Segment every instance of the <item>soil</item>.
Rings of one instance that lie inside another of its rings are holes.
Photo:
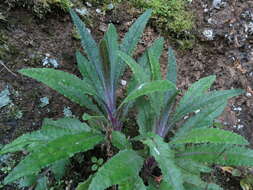
[[[0,20],[0,35],[5,39],[0,44],[7,43],[8,49],[6,55],[0,57],[6,67],[0,66],[0,92],[8,85],[14,107],[11,112],[5,107],[0,109],[0,144],[7,144],[22,134],[40,128],[43,118],[62,118],[64,107],[69,107],[76,116],[80,117],[85,110],[44,85],[17,73],[19,69],[30,67],[43,67],[42,61],[46,56],[56,59],[59,64],[59,69],[79,75],[74,57],[76,49],[80,49],[79,41],[73,38],[73,26],[69,16],[64,13],[52,13],[42,20],[34,17],[32,13],[24,9],[16,8],[6,12],[8,22]],[[250,146],[253,147],[253,114],[252,110],[253,102],[253,52],[252,48],[253,34],[245,29],[248,23],[247,11],[253,15],[253,3],[249,0],[241,1],[237,0],[225,1],[221,6],[214,8],[210,1],[195,0],[189,5],[189,9],[194,11],[196,22],[196,28],[193,32],[196,38],[193,48],[189,50],[182,50],[170,36],[166,36],[166,48],[171,45],[176,53],[178,68],[178,88],[184,91],[194,82],[203,77],[214,74],[218,77],[212,89],[220,89],[241,88],[245,90],[245,94],[231,100],[223,114],[219,119],[227,130],[231,130],[242,135],[250,142]],[[101,38],[106,28],[107,24],[111,22],[115,24],[120,35],[122,37],[135,18],[139,15],[139,11],[126,4],[124,4],[104,15],[96,13],[95,7],[91,8],[93,16],[90,26],[91,31],[97,40]],[[155,39],[161,35],[154,26],[148,26],[136,51],[136,56],[142,53]],[[226,190],[240,190],[239,178],[232,178],[228,173],[218,172],[217,177]],[[166,67],[167,53],[165,50],[161,58],[162,70]],[[202,34],[207,29],[212,30],[214,35],[211,40]],[[49,104],[44,107],[39,106],[43,97],[49,97]],[[22,118],[14,117],[17,110],[22,112]],[[0,170],[0,181],[5,176]],[[85,178],[91,171],[80,175]],[[128,78],[130,72],[126,72],[124,79]],[[73,166],[72,172],[81,168]],[[17,189],[12,186],[3,189]],[[86,168],[90,168],[86,161]]]

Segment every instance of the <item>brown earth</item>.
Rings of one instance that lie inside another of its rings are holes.
[[[76,49],[80,48],[79,42],[73,38],[73,27],[69,15],[63,14],[57,14],[47,15],[46,19],[40,20],[34,18],[32,14],[23,9],[13,9],[7,13],[7,22],[0,22],[1,35],[7,36],[5,42],[9,46],[8,55],[1,58],[8,70],[0,64],[0,91],[8,85],[11,92],[11,99],[18,110],[22,111],[23,115],[21,119],[17,119],[7,112],[6,108],[0,109],[0,143],[4,144],[8,143],[20,135],[33,130],[39,129],[43,118],[58,118],[63,116],[63,111],[64,107],[69,107],[76,116],[81,116],[85,110],[44,85],[26,77],[21,76],[17,71],[22,68],[31,67],[42,67],[42,59],[48,54],[59,62],[59,69],[79,75],[74,56]],[[253,102],[253,51],[251,47],[253,40],[253,34],[246,34],[245,29],[245,25],[248,21],[241,15],[247,10],[253,11],[253,3],[250,1],[230,1],[222,7],[218,9],[210,9],[211,5],[209,1],[203,1],[197,0],[192,2],[189,8],[194,11],[196,22],[196,28],[193,32],[196,36],[196,42],[191,50],[180,50],[175,42],[168,36],[166,47],[171,46],[175,48],[178,66],[178,85],[179,89],[186,90],[189,85],[201,78],[206,76],[215,74],[217,79],[212,89],[222,89],[241,88],[245,90],[245,94],[231,100],[224,113],[219,119],[224,125],[226,129],[234,131],[242,135],[249,140],[253,147],[253,114],[252,110]],[[92,17],[93,21],[90,25],[92,33],[96,36],[96,39],[100,39],[103,34],[107,24],[111,22],[115,24],[121,37],[124,35],[128,28],[140,12],[130,7],[120,6],[120,7],[104,16],[92,10]],[[148,26],[136,51],[137,56],[160,35],[153,27]],[[232,178],[228,173],[218,172],[221,179],[225,185],[227,190],[240,189],[238,178]],[[206,29],[213,29],[215,34],[214,39],[210,40],[206,39],[202,32]],[[48,97],[50,104],[42,108],[39,106],[41,97]],[[161,59],[162,68],[165,69],[166,65],[166,52],[165,50]],[[126,72],[124,78],[128,78],[130,72]],[[0,180],[4,175],[0,171]]]

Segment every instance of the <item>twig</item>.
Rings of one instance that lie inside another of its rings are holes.
[[[3,62],[3,61],[0,60],[0,64],[9,72],[16,77],[17,77],[17,74],[16,74],[9,69]]]

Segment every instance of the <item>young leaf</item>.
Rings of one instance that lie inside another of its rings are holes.
[[[154,117],[153,117],[155,113],[153,113],[153,109],[152,111],[150,104],[146,100],[142,98],[143,99],[138,100],[138,110],[137,121],[139,129],[139,133],[142,135],[146,135],[147,133],[152,132],[154,124]]]
[[[137,83],[142,83],[148,81],[148,77],[143,69],[139,64],[135,62],[135,60],[125,53],[120,51],[118,51],[118,54],[122,60],[126,62],[133,72],[135,79],[139,82]]]
[[[168,61],[167,74],[166,78],[168,78],[166,79],[172,82],[176,85],[177,79],[177,74],[176,59],[173,51],[172,48],[169,48],[168,51]]]
[[[229,131],[213,128],[206,128],[202,129],[194,129],[189,132],[183,136],[181,136],[171,141],[170,144],[174,144],[193,143],[215,143],[228,144],[247,145],[249,144],[248,141],[241,136],[235,133]]]
[[[76,58],[78,65],[78,67],[80,71],[85,82],[86,82],[90,85],[93,86],[97,93],[99,97],[103,97],[103,88],[101,87],[101,83],[98,74],[95,69],[92,65],[94,63],[89,62],[78,50],[76,54]]]
[[[152,80],[161,80],[162,78],[160,67],[159,59],[157,59],[157,58],[153,51],[149,49],[148,52],[148,56],[150,65]]]
[[[108,74],[111,76],[107,76],[110,80],[111,90],[113,90],[114,81],[116,76],[118,63],[118,57],[117,52],[119,48],[118,41],[118,37],[115,26],[111,24],[109,24],[108,29],[103,39],[101,40],[100,45],[100,50],[103,62],[104,72],[104,74]]]
[[[168,81],[164,80],[157,80],[159,81],[154,81],[141,84],[138,88],[130,93],[124,100],[121,105],[125,103],[135,99],[141,96],[156,92],[162,91],[175,90],[176,88],[174,84]]]
[[[83,81],[74,75],[58,70],[47,68],[33,68],[29,69],[21,69],[19,72],[24,75],[35,79],[41,82],[42,82],[53,89],[57,91],[74,102],[78,103],[82,106],[84,106],[86,101],[83,95],[85,94],[94,95],[95,95],[95,93],[92,87],[88,84],[84,84]]]
[[[131,145],[127,139],[124,134],[118,131],[113,131],[112,134],[112,145],[113,145],[119,149],[119,150],[130,149],[131,149],[132,146]]]
[[[125,52],[130,55],[133,53],[134,49],[138,42],[142,34],[147,23],[149,18],[150,18],[152,11],[153,10],[149,9],[143,13],[135,22],[130,28],[128,32],[126,34],[124,38],[121,46],[121,50]]]
[[[150,150],[150,154],[154,157],[158,164],[161,170],[163,175],[163,179],[164,179],[166,183],[167,181],[172,185],[173,189],[180,190],[184,190],[183,183],[183,182],[180,169],[177,167],[174,158],[174,153],[170,148],[168,144],[164,142],[162,138],[159,136],[151,133],[149,134],[150,138],[147,139],[142,142],[148,146]]]
[[[70,13],[73,21],[81,37],[81,39],[82,45],[85,51],[86,52],[90,62],[92,63],[94,69],[98,75],[100,80],[97,82],[100,82],[101,86],[104,85],[104,81],[102,69],[102,63],[100,57],[99,49],[95,41],[92,37],[92,36],[81,20],[77,15],[72,9],[70,9]]]
[[[100,168],[99,169],[93,178],[88,190],[103,190],[113,185],[120,184],[124,183],[127,180],[137,177],[143,163],[143,159],[135,152],[131,150],[124,150],[122,151],[121,151],[109,160]]]
[[[142,34],[147,23],[149,18],[150,18],[152,11],[153,10],[149,9],[143,13],[135,22],[130,28],[128,32],[126,34],[124,38],[120,47],[120,50],[124,52],[129,55],[132,55],[133,52]],[[125,69],[125,64],[119,64],[116,75],[115,81],[118,81]]]
[[[41,146],[38,150],[33,152],[29,155],[16,166],[12,171],[4,180],[4,184],[10,183],[22,177],[36,173],[38,173],[42,168],[47,166],[59,160],[65,159],[70,157],[77,153],[82,151],[86,151],[92,148],[97,144],[101,142],[103,138],[101,135],[88,132],[81,132],[83,133],[66,135],[55,140],[51,141],[45,146]]]

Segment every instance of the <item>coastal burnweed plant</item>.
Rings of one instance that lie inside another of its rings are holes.
[[[82,39],[82,45],[86,54],[87,58],[78,51],[76,55],[79,69],[82,75],[82,79],[62,71],[45,68],[21,69],[21,73],[44,83],[73,101],[89,109],[91,114],[84,114],[82,119],[88,122],[82,122],[75,118],[62,118],[57,120],[45,119],[40,130],[27,134],[22,135],[11,143],[4,146],[0,151],[0,155],[13,152],[22,151],[27,153],[26,157],[12,170],[4,180],[5,185],[21,179],[31,186],[38,185],[46,185],[47,180],[43,173],[51,171],[58,180],[64,175],[64,168],[68,163],[70,158],[77,153],[93,149],[96,144],[106,143],[107,147],[112,145],[119,150],[106,161],[96,166],[96,172],[83,182],[78,185],[77,190],[103,190],[113,186],[114,189],[127,190],[151,190],[156,189],[165,190],[222,189],[217,185],[201,181],[201,173],[207,173],[212,171],[210,164],[249,166],[253,165],[253,151],[244,146],[249,144],[244,138],[234,133],[212,127],[214,119],[218,117],[224,109],[228,99],[240,94],[242,90],[208,91],[216,76],[206,77],[193,84],[181,99],[177,106],[175,100],[178,93],[176,86],[176,62],[173,51],[169,49],[168,70],[166,79],[163,79],[160,69],[159,58],[163,49],[163,39],[158,39],[143,55],[137,62],[131,56],[151,13],[150,9],[137,19],[126,35],[121,44],[119,44],[115,27],[111,24],[98,46],[89,32],[76,14],[70,9],[71,15]],[[138,111],[136,118],[140,135],[129,140],[121,133],[123,121],[127,116],[128,111],[134,105]],[[118,83],[127,65],[133,70],[133,78],[129,84],[126,97],[120,103],[116,101],[116,91],[118,87]],[[142,150],[133,148],[132,141],[139,141],[144,145]],[[166,138],[171,131],[172,137]],[[153,178],[158,172],[159,178]]]
[[[142,142],[146,147],[144,167],[142,176],[145,176],[145,181],[148,182],[150,189],[173,190],[208,190],[220,190],[222,188],[215,184],[206,182],[201,179],[201,173],[211,173],[213,169],[209,167],[213,164],[241,166],[252,166],[253,156],[253,151],[244,146],[250,144],[242,137],[232,132],[212,127],[213,123],[216,118],[220,116],[227,104],[228,99],[241,94],[244,91],[239,89],[215,91],[207,91],[215,80],[215,76],[208,76],[194,83],[176,105],[176,98],[178,91],[176,87],[164,92],[157,92],[140,97],[136,103],[137,111],[138,109],[137,120],[140,135],[133,139]],[[158,81],[162,79],[162,75],[159,60],[161,54],[163,50],[163,39],[161,37],[149,48],[137,62],[123,52],[119,52],[119,56],[126,62],[133,72],[133,80],[129,86],[140,87],[144,83]],[[165,81],[169,81],[175,85],[177,81],[176,60],[172,49],[168,49],[168,67]],[[161,183],[156,183],[153,174],[158,167],[161,171],[160,178]],[[170,133],[172,137],[166,139],[166,136]],[[135,88],[129,88],[130,91]]]
[[[76,58],[78,63],[78,67],[82,75],[81,79],[69,73],[58,70],[47,68],[39,68],[23,69],[19,71],[24,75],[31,77],[49,86],[74,102],[89,109],[92,114],[84,114],[82,118],[90,124],[83,123],[76,119],[64,118],[56,121],[50,120],[45,120],[41,129],[30,134],[23,135],[1,149],[0,155],[12,152],[20,151],[24,150],[29,153],[12,171],[5,179],[3,183],[7,184],[23,177],[33,177],[40,172],[42,168],[49,167],[55,173],[54,168],[59,165],[66,165],[65,161],[76,153],[86,151],[90,149],[104,141],[109,142],[112,140],[117,146],[120,146],[125,136],[119,132],[122,128],[122,123],[133,101],[137,98],[146,94],[154,92],[167,90],[175,87],[171,82],[161,80],[143,84],[142,88],[138,88],[133,91],[123,100],[119,106],[116,105],[116,91],[118,87],[120,78],[125,70],[126,66],[122,60],[118,57],[118,51],[120,50],[131,56],[149,18],[151,14],[151,10],[147,10],[144,14],[139,17],[129,30],[120,44],[118,42],[118,36],[114,25],[109,25],[105,35],[98,45],[92,37],[89,31],[77,15],[71,9],[70,11],[72,18],[80,35],[83,48],[87,56],[87,58],[80,52],[76,52]],[[125,160],[128,157],[137,157],[132,162],[139,161],[132,165],[140,164],[142,159],[133,151],[129,150],[122,153]],[[98,183],[95,183],[91,188],[95,190]],[[132,172],[134,168],[126,169],[126,172]],[[135,168],[136,171],[140,168]]]

